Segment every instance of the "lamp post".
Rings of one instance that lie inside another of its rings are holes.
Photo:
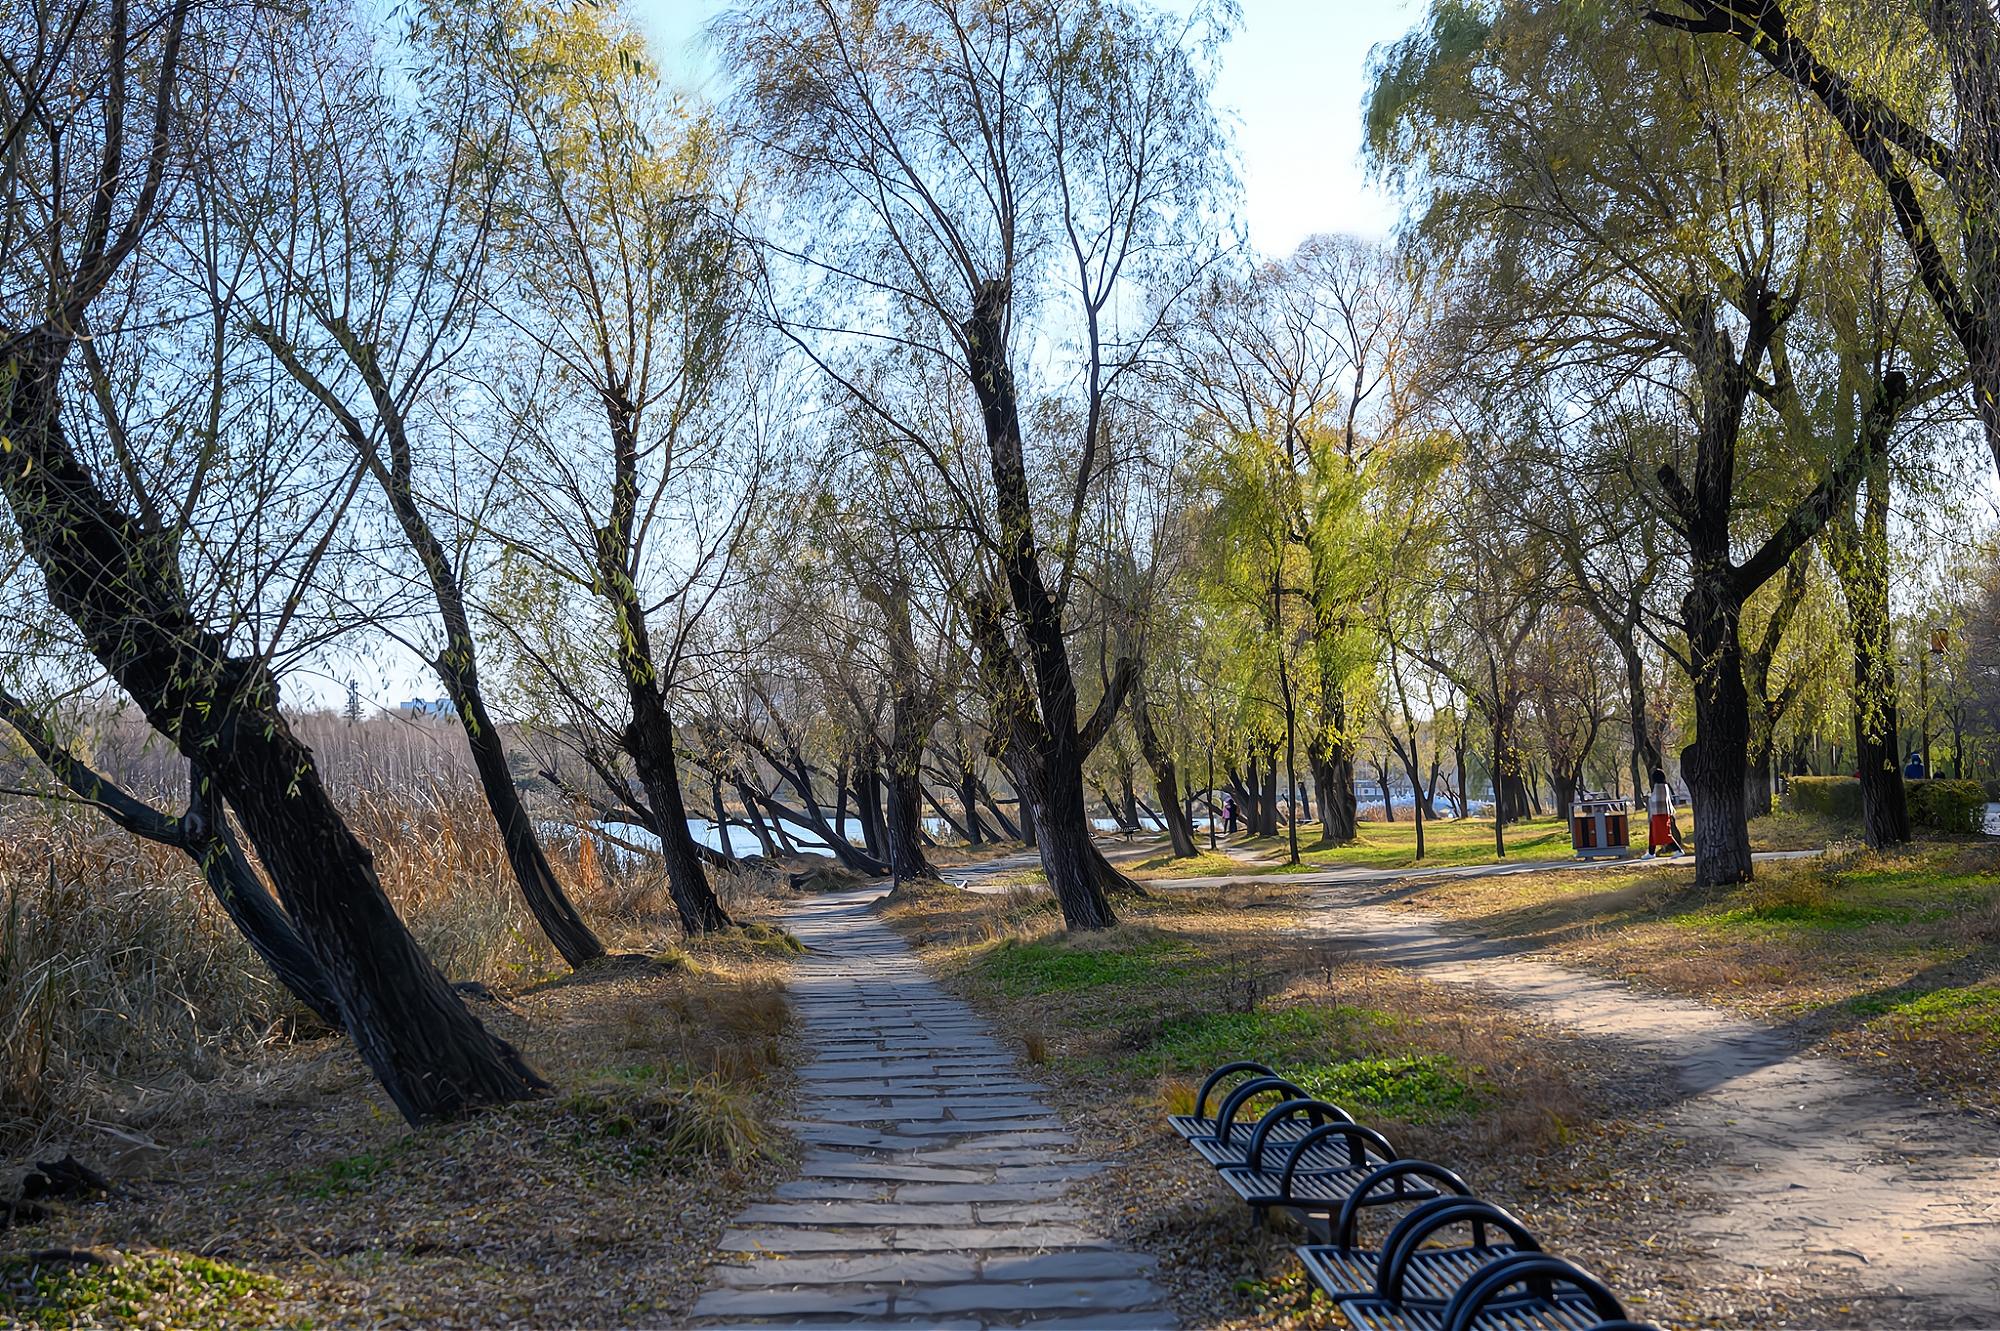
[[[1931,758],[1932,740],[1929,683],[1931,660],[1936,657],[1941,666],[1949,644],[1949,630],[1941,628],[1926,628],[1925,640],[1916,653],[1919,680],[1919,750],[1924,774],[1927,778],[1934,775]]]
[[[1949,643],[1949,630],[1941,628],[1928,629],[1928,650],[1922,655],[1923,667],[1920,673],[1920,706],[1923,712],[1921,733],[1924,768],[1927,776],[1935,776],[1931,764],[1931,719],[1928,694],[1929,660],[1936,658],[1941,668]]]
[[[1207,827],[1209,850],[1214,851],[1217,845],[1215,822],[1216,818],[1215,802],[1213,798],[1215,785],[1214,780],[1214,748],[1212,734],[1207,749],[1207,788],[1205,796],[1207,811]]]

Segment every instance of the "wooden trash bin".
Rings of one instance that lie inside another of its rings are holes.
[[[1580,859],[1631,857],[1629,805],[1624,799],[1588,799],[1572,803],[1570,822],[1574,855]]]

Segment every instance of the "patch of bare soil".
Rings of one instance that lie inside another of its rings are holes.
[[[770,932],[661,959],[618,958],[570,977],[477,1003],[480,1017],[523,1050],[559,1089],[548,1099],[416,1131],[404,1126],[344,1040],[292,1044],[212,1093],[207,1104],[161,1122],[79,1137],[74,1149],[114,1174],[114,1195],[53,1206],[50,1218],[5,1233],[0,1324],[69,1325],[558,1326],[673,1324],[691,1304],[724,1221],[783,1164],[791,1144],[770,1126],[788,1093],[789,1016],[782,985],[788,941]],[[102,1254],[104,1263],[63,1259],[62,1250]]]

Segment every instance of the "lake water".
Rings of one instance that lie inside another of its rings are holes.
[[[599,822],[593,826],[631,845],[657,853],[659,840],[648,830],[633,824],[618,822]],[[832,857],[833,851],[812,828],[784,820],[782,826],[801,853]],[[763,848],[752,831],[732,824],[726,829],[731,854],[741,857],[760,854]],[[712,849],[723,849],[721,831],[711,819],[690,818],[689,827],[697,842]],[[858,846],[863,842],[863,828],[858,820],[849,818],[843,829],[852,843]],[[923,827],[934,837],[949,835],[949,829],[942,819],[926,818]],[[1112,832],[1118,827],[1114,820],[1103,818],[1092,821],[1097,831]],[[1155,831],[1165,830],[1158,821],[1141,815],[1144,825]],[[618,845],[605,845],[604,853],[615,856],[623,850]],[[1196,828],[1206,828],[1205,820],[1196,819]]]

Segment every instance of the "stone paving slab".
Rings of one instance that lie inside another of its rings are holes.
[[[694,1312],[697,1326],[812,1328],[924,1327],[942,1331],[1016,1327],[1047,1331],[1147,1331],[1176,1325],[1150,1256],[1125,1251],[1092,1230],[1087,1211],[1064,1200],[1069,1186],[1102,1166],[1076,1154],[1076,1140],[982,1020],[928,977],[904,944],[865,909],[871,895],[849,894],[803,907],[786,922],[811,951],[797,964],[792,997],[815,1058],[800,1071],[801,1097],[791,1129],[807,1146],[798,1176],[742,1210],[719,1249],[734,1256],[717,1264]]]

